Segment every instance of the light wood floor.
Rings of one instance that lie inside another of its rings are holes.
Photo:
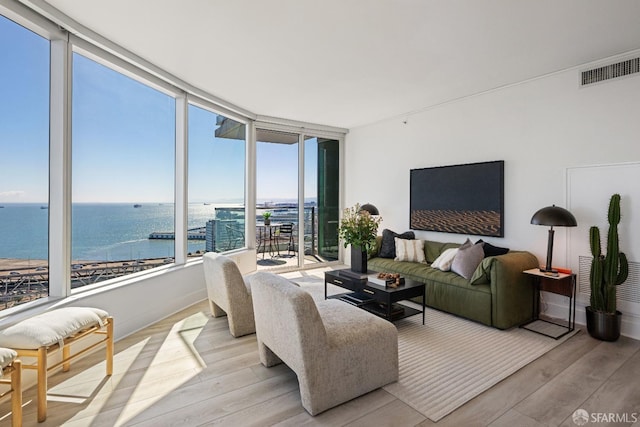
[[[90,355],[74,364],[70,372],[55,374],[50,380],[48,420],[40,425],[36,423],[34,387],[24,392],[24,426],[105,426],[124,425],[147,426],[190,426],[209,425],[240,426],[290,426],[311,425],[334,426],[509,426],[573,426],[572,413],[579,408],[592,412],[614,413],[640,416],[640,342],[623,337],[616,343],[599,342],[583,331],[435,424],[401,401],[382,390],[375,391],[314,417],[309,416],[301,406],[296,377],[285,365],[267,369],[260,364],[254,335],[235,339],[229,334],[226,318],[211,318],[206,302],[201,302],[116,343],[115,373],[111,378],[106,378],[102,351]],[[9,425],[9,402],[0,405],[0,425]]]

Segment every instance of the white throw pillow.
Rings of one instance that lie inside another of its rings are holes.
[[[412,262],[425,263],[424,244],[424,240],[413,240],[401,239],[396,237],[394,240],[396,248],[396,257],[393,259],[396,261],[408,261]]]
[[[450,271],[453,261],[458,251],[458,248],[451,248],[447,249],[438,256],[431,265],[432,268],[436,268],[445,271]]]

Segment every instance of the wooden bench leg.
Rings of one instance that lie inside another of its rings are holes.
[[[114,331],[113,318],[109,316],[108,320],[107,329],[106,356],[106,375],[110,377],[113,373],[113,368],[114,346]]]
[[[38,422],[42,422],[46,420],[47,404],[47,391],[48,387],[47,372],[47,347],[41,347],[38,349],[37,364],[37,418]]]
[[[63,360],[68,360],[70,356],[70,346],[65,344],[62,348],[62,354]],[[70,362],[67,362],[63,363],[63,372],[68,372],[70,369]]]
[[[21,385],[22,379],[22,365],[20,360],[13,360],[13,370],[11,377],[12,399],[12,427],[22,427],[22,389]]]

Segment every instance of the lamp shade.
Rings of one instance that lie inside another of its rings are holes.
[[[360,209],[368,212],[372,215],[379,215],[379,212],[377,208],[373,205],[369,203],[365,203],[367,204],[362,205]]]
[[[566,209],[552,205],[536,211],[531,219],[531,224],[550,226],[548,234],[547,257],[545,267],[542,271],[555,273],[556,271],[552,269],[552,259],[554,235],[553,226],[563,226],[570,227],[577,226],[577,222],[574,216]]]
[[[553,205],[542,208],[536,212],[531,219],[531,224],[537,225],[556,226],[565,226],[570,227],[577,226],[577,222],[573,214],[572,214],[566,209]]]

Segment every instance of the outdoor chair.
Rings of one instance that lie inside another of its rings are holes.
[[[292,251],[295,255],[294,236],[294,227],[293,223],[285,223],[280,225],[277,229],[275,233],[275,242],[278,256],[280,256],[280,245],[283,241],[287,246],[287,255],[290,256]]]
[[[235,337],[251,334],[255,332],[255,326],[251,290],[249,283],[245,281],[236,264],[231,258],[214,252],[206,252],[203,257],[203,267],[212,317],[220,317],[227,314],[230,332]]]
[[[283,277],[267,272],[258,272],[251,277],[257,339],[260,360],[267,368],[283,362],[297,374],[302,404],[310,414],[314,415],[383,386],[398,380],[398,335],[394,325],[364,310],[335,299],[323,300],[316,304],[309,293]]]

